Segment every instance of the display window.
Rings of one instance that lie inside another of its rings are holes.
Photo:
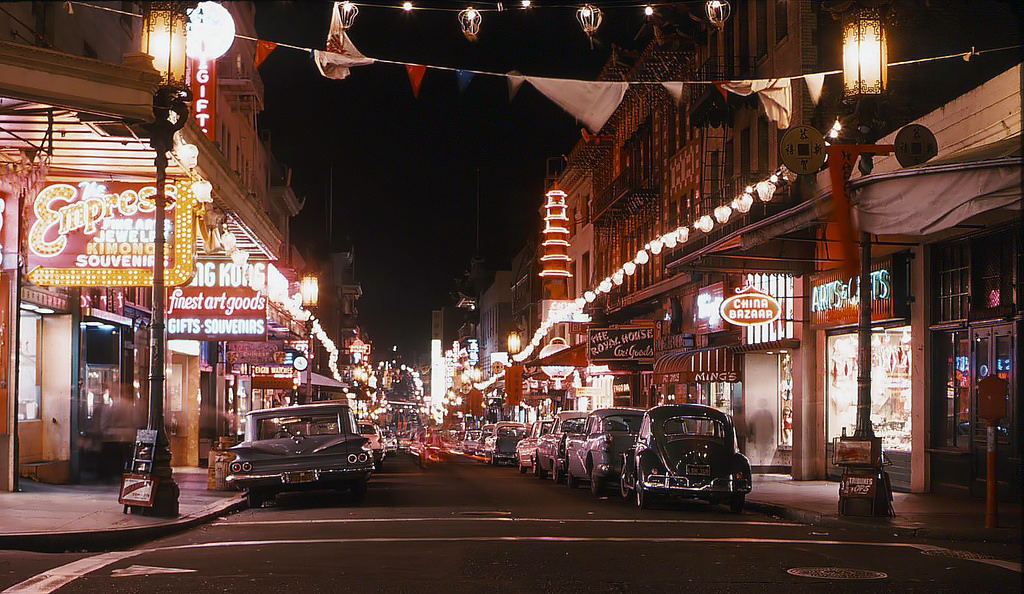
[[[32,421],[41,419],[41,373],[39,353],[39,341],[41,321],[41,316],[23,311],[20,314],[19,355],[18,378],[17,417],[19,421]]]
[[[778,356],[779,369],[778,380],[779,417],[778,430],[778,446],[784,448],[791,448],[793,444],[793,390],[792,359],[789,353],[783,353]]]
[[[943,377],[935,412],[937,422],[933,428],[933,438],[935,446],[967,449],[970,442],[970,396],[971,392],[970,339],[966,330],[939,333],[936,342],[936,355]]]
[[[909,453],[911,448],[911,331],[909,326],[888,329],[876,329],[872,331],[871,420],[874,433],[881,438],[884,450]],[[829,336],[827,344],[827,394],[828,410],[826,430],[830,441],[841,435],[844,429],[848,435],[852,434],[856,426],[858,355],[858,336],[854,333]]]

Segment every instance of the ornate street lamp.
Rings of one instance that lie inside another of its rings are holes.
[[[302,303],[304,307],[317,307],[319,299],[319,285],[318,276],[311,274],[307,274],[302,277],[300,285],[300,291],[302,298]]]
[[[853,101],[865,97],[881,96],[885,91],[887,80],[887,48],[884,24],[879,10],[872,8],[857,8],[844,13],[842,22],[843,42],[842,46],[844,95],[845,101]]]
[[[521,338],[518,332],[513,331],[508,334],[507,342],[508,352],[510,356],[514,355],[519,353],[521,349]]]
[[[190,114],[188,105],[193,100],[186,81],[186,27],[189,9],[195,6],[195,2],[150,2],[145,4],[142,40],[142,51],[153,58],[153,66],[161,74],[161,84],[154,96],[154,121],[146,126],[150,139],[150,145],[156,152],[155,162],[156,170],[155,225],[152,301],[152,314],[149,410],[148,429],[158,432],[151,475],[157,482],[153,507],[144,509],[144,513],[159,516],[177,516],[179,489],[173,479],[171,467],[171,454],[164,424],[165,366],[164,362],[165,344],[165,226],[167,153],[174,149],[174,134],[184,126]]]

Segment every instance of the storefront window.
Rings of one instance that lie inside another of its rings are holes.
[[[967,448],[970,440],[970,342],[966,331],[940,333],[936,342],[937,358],[944,377],[936,397],[935,407],[934,444],[938,446]]]
[[[871,421],[875,434],[881,438],[885,450],[909,453],[911,448],[911,332],[909,326],[874,331],[872,337],[872,382]],[[826,358],[828,366],[828,408],[827,429],[830,440],[841,435],[843,428],[851,435],[856,426],[858,340],[856,334],[829,336]]]
[[[41,319],[39,315],[22,311],[20,315],[19,353],[17,415],[18,421],[39,420],[41,413],[41,377],[39,365],[39,334]]]
[[[779,385],[778,389],[780,414],[778,443],[779,447],[792,447],[793,439],[793,391],[792,360],[789,353],[784,353],[779,356]]]

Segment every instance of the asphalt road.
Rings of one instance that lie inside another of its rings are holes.
[[[383,471],[373,477],[365,502],[356,505],[346,495],[311,493],[281,496],[275,506],[235,514],[202,527],[129,550],[99,554],[41,554],[0,550],[0,587],[7,592],[303,592],[727,592],[1020,592],[1022,575],[1004,561],[1018,561],[1019,548],[999,545],[897,540],[783,522],[755,514],[732,515],[722,506],[678,504],[643,511],[614,494],[597,500],[585,487],[577,490],[520,474],[512,467],[497,468],[461,458],[422,470],[403,454],[388,460]],[[840,568],[880,573],[872,579],[825,579],[790,575],[793,568]]]

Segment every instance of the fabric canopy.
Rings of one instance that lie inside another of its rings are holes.
[[[331,378],[315,372],[312,372],[312,384],[315,386],[339,391],[348,386]],[[306,386],[309,381],[309,370],[300,372],[300,385]]]
[[[706,383],[719,382],[733,383],[741,381],[742,369],[741,359],[727,347],[708,347],[664,355],[654,363],[655,380],[664,383]]]
[[[938,161],[889,173],[861,178],[854,183],[854,207],[860,228],[873,234],[926,235],[949,229],[975,216],[996,210],[1018,211],[1022,208],[1020,134],[1002,141],[962,152]]]
[[[586,343],[581,344],[570,347],[544,357],[527,362],[526,365],[530,367],[555,366],[568,366],[580,368],[587,367],[589,363],[587,356]]]

